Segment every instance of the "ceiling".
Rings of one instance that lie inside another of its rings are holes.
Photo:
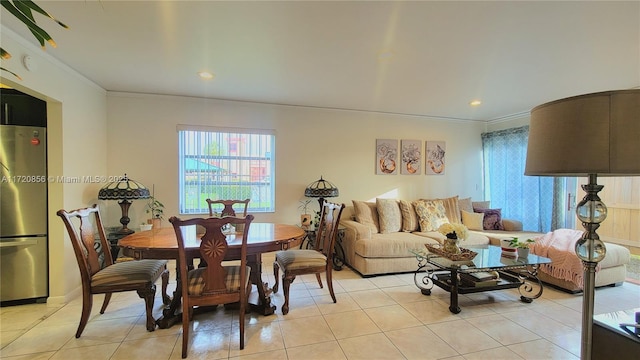
[[[485,121],[498,121],[527,113],[536,105],[563,97],[599,91],[640,87],[640,2],[550,2],[500,1],[496,2],[298,1],[219,2],[215,1],[55,1],[35,0],[47,11],[71,27],[67,31],[40,15],[36,20],[56,40],[57,48],[47,47],[46,52],[108,91],[175,95],[315,107],[416,115],[434,118]],[[36,41],[26,28],[3,8],[0,17],[2,25],[37,45]],[[2,65],[16,72],[26,71],[15,57]],[[214,72],[214,80],[201,80],[196,73],[203,70]],[[483,101],[479,107],[468,105],[474,98]]]

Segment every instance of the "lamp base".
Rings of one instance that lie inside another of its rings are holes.
[[[122,217],[120,218],[120,222],[123,226],[119,231],[118,229],[117,234],[129,234],[134,233],[134,231],[128,228],[128,223],[130,222],[130,218],[128,216],[128,211],[131,204],[132,203],[127,200],[123,200],[119,202],[119,203],[122,213]]]
[[[125,227],[124,227],[115,232],[115,233],[119,235],[126,235],[134,233],[135,231]]]

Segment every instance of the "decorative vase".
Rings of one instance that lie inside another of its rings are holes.
[[[451,238],[447,237],[444,241],[443,250],[448,253],[455,254],[460,254],[461,252],[460,247],[459,249],[458,243],[459,239],[455,238]]]
[[[153,229],[159,229],[161,228],[161,224],[162,220],[161,218],[153,218],[151,219],[150,219],[152,226]]]

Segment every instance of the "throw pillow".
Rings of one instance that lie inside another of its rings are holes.
[[[474,208],[475,212],[484,214],[483,225],[484,230],[504,230],[504,227],[502,223],[501,213],[501,209],[482,209]]]
[[[460,199],[458,200],[458,204],[461,211],[466,211],[472,213],[473,213],[473,207],[471,197],[467,197],[469,198]]]
[[[376,198],[376,204],[379,220],[379,229],[380,233],[388,233],[397,232],[401,231],[402,223],[402,217],[399,205],[397,200],[393,199],[386,199]]]
[[[456,195],[457,196],[447,198],[439,199],[437,200],[442,200],[445,210],[445,214],[447,218],[449,223],[458,223],[458,224],[462,223],[461,220],[460,209],[458,203],[460,198]]]
[[[414,206],[411,202],[404,200],[400,200],[400,207],[402,219],[402,231],[408,232],[412,232],[420,229],[417,215]]]
[[[379,233],[379,221],[378,214],[376,208],[376,203],[352,200],[354,206],[354,210],[356,221],[362,224],[367,226],[375,233]]]
[[[472,202],[472,206],[474,210],[477,209],[489,209],[490,207],[490,201],[479,201],[475,202]]]
[[[470,212],[462,210],[461,212],[462,222],[469,230],[484,230],[483,220],[484,218],[484,213],[480,213]]]
[[[420,228],[421,232],[437,231],[437,230],[441,224],[449,222],[445,214],[445,209],[442,200],[427,200],[421,199],[413,203],[419,220]]]

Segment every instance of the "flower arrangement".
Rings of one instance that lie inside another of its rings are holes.
[[[463,240],[467,238],[468,230],[466,226],[462,224],[443,223],[438,229],[438,233],[439,232],[444,235],[448,238],[455,238]]]

